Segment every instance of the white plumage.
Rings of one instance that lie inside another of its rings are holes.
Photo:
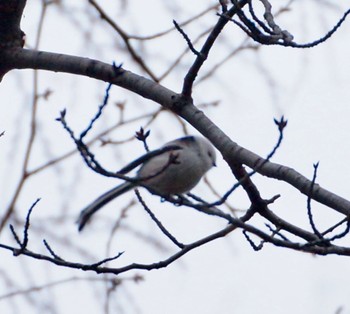
[[[215,165],[216,155],[214,148],[208,140],[202,137],[196,136],[186,136],[167,143],[162,147],[176,146],[180,149],[174,150],[170,150],[146,160],[141,166],[136,177],[137,183],[126,182],[106,192],[85,208],[81,212],[77,222],[81,231],[92,215],[102,207],[115,198],[141,184],[141,185],[162,196],[185,193],[189,191],[199,182],[202,177],[211,167]],[[176,155],[175,161],[169,164],[170,154]]]

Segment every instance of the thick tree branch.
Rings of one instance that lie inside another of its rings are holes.
[[[12,68],[5,62],[1,62],[1,53],[4,51],[10,51],[15,48],[23,47],[24,43],[24,34],[20,28],[20,23],[22,15],[26,2],[26,0],[0,0],[0,83],[6,71],[7,72]]]
[[[226,11],[226,9],[222,17],[220,17],[218,21],[204,43],[195,60],[185,77],[183,85],[182,92],[183,97],[187,99],[191,99],[192,92],[192,88],[195,80],[199,72],[205,61],[208,57],[210,51],[221,32],[232,16],[238,12],[237,7],[233,6],[233,7]],[[240,7],[242,7],[247,4],[247,0],[241,0],[239,3]]]
[[[11,53],[5,53],[6,62],[13,68],[23,69],[28,68],[38,69],[82,75],[109,82],[134,92],[145,98],[150,99],[168,109],[177,113],[211,141],[222,154],[229,165],[237,165],[241,164],[249,166],[251,169],[255,169],[262,175],[289,183],[291,185],[305,195],[309,195],[310,189],[311,181],[293,169],[289,167],[266,161],[265,159],[254,153],[240,146],[234,142],[201,111],[189,101],[163,86],[143,77],[128,71],[124,71],[122,75],[115,75],[115,68],[111,65],[95,60],[59,54],[23,49],[19,49]],[[347,200],[315,184],[311,197],[312,199],[348,216],[350,213],[350,202]]]
[[[20,28],[20,23],[23,11],[26,4],[26,0],[0,0],[0,47],[1,49],[13,47],[23,47],[23,33]]]

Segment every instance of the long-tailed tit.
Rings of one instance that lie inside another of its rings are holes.
[[[202,137],[194,136],[187,136],[172,141],[165,144],[162,148],[174,147],[174,150],[170,149],[162,153],[149,158],[143,163],[137,173],[136,179],[131,182],[126,182],[106,192],[85,208],[81,212],[77,221],[79,230],[82,230],[87,222],[95,212],[115,198],[128,191],[140,185],[161,196],[165,196],[185,193],[191,190],[200,180],[205,173],[213,166],[215,166],[216,156],[214,148],[208,140]]]

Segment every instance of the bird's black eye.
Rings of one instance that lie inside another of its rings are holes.
[[[212,161],[212,165],[215,167],[216,167],[216,163],[215,163],[212,151],[207,151],[207,154]]]

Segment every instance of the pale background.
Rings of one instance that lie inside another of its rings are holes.
[[[331,39],[315,48],[301,50],[274,46],[242,51],[223,66],[212,77],[197,85],[194,95],[196,104],[219,101],[219,106],[204,108],[205,113],[237,143],[263,156],[269,153],[277,140],[278,134],[272,118],[284,115],[288,120],[285,138],[273,161],[289,166],[311,178],[315,161],[320,161],[318,183],[345,198],[349,198],[350,114],[350,39],[350,22],[346,21]],[[301,253],[266,245],[262,251],[254,252],[240,231],[235,231],[231,235],[193,251],[165,269],[125,274],[120,278],[128,278],[137,273],[144,277],[142,282],[125,281],[111,296],[108,313],[256,313],[271,314],[314,313],[321,314],[350,313],[350,266],[348,257],[329,256],[324,257]],[[36,198],[42,198],[32,217],[33,236],[30,240],[31,249],[45,253],[41,240],[47,239],[59,255],[73,261],[92,263],[121,251],[126,253],[114,266],[135,262],[155,262],[175,252],[175,248],[166,240],[139,206],[133,207],[118,237],[112,240],[112,250],[106,253],[106,246],[116,212],[133,197],[132,192],[105,208],[83,234],[78,234],[74,220],[83,206],[116,183],[91,172],[76,155],[55,168],[42,172],[27,182],[17,204],[22,217]],[[104,276],[66,269],[24,257],[15,258],[8,252],[1,250],[0,295],[65,279],[72,281],[28,294],[0,300],[0,313],[105,313],[106,283],[95,283]],[[106,84],[89,79],[63,74],[39,72],[39,91],[53,90],[50,100],[40,102],[38,135],[29,168],[34,168],[75,147],[56,119],[63,108],[67,108],[67,121],[77,133],[85,127],[102,101]],[[93,58],[110,63],[114,61],[139,74],[144,74],[118,47],[123,46],[119,38],[84,1],[63,1],[64,9],[49,5],[39,49]],[[17,183],[29,129],[33,82],[31,70],[10,72],[0,85],[0,130],[7,132],[0,139],[0,192],[0,214],[7,205]],[[127,11],[122,10],[122,1],[99,1],[108,13],[131,34],[149,35],[171,27],[173,18],[180,22],[205,9],[215,1],[135,1],[127,1]],[[283,28],[288,29],[299,43],[309,42],[323,36],[338,20],[347,8],[347,2],[294,1],[290,11],[277,20]],[[222,228],[225,222],[189,210],[166,205],[144,192],[145,197],[158,217],[182,242],[189,242]],[[307,228],[306,197],[284,184],[255,175],[254,180],[265,199],[281,193],[281,197],[272,207],[280,216]],[[164,39],[151,42],[139,47],[145,51],[149,65],[157,73],[163,73],[168,63],[184,50],[186,45],[180,34],[174,32]],[[126,101],[126,118],[157,110],[159,106],[114,86],[111,95],[111,103],[94,131],[98,133],[116,120],[117,112],[113,107],[113,102]],[[142,145],[134,141],[121,146],[93,147],[94,152],[107,168],[115,170],[143,152]],[[155,147],[182,134],[181,125],[169,114],[165,113],[151,127],[150,146]],[[246,37],[233,25],[228,25],[221,41],[213,51],[202,75]],[[28,1],[22,24],[30,48],[34,45],[41,1]],[[219,158],[218,167],[207,176],[219,192],[224,193],[234,182],[225,163]],[[161,83],[178,92],[193,56],[189,54],[172,74]],[[339,216],[320,205],[312,203],[316,222],[323,228],[339,220]],[[215,14],[210,14],[184,29],[192,37],[216,22]],[[127,139],[147,120],[142,120],[124,127],[109,136],[115,140]],[[248,205],[245,195],[240,190],[230,198],[230,204],[244,210]],[[152,235],[160,244],[145,241],[133,233],[130,228],[138,230],[141,234]],[[202,182],[194,191],[214,200]],[[13,243],[9,231],[5,229],[0,236],[1,243]],[[86,260],[82,259],[76,247],[86,250]],[[55,224],[55,219],[63,218],[65,224]],[[272,1],[276,8],[284,2]],[[74,243],[74,247],[68,247],[66,243]]]

